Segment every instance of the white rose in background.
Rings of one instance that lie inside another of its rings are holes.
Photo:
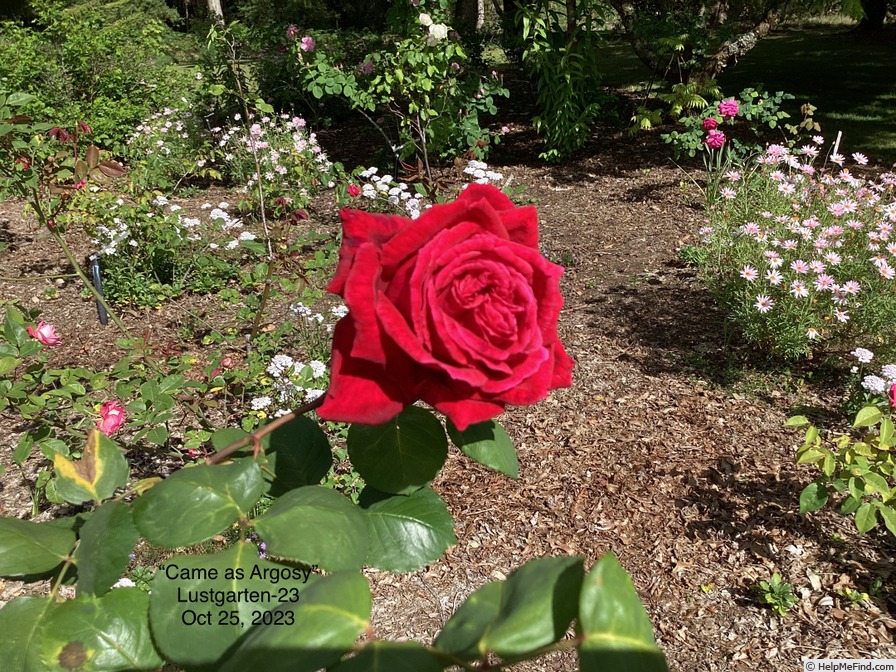
[[[429,15],[425,13],[421,13],[418,19],[419,23],[425,27],[429,27],[433,25],[433,20]]]
[[[427,43],[430,47],[446,39],[448,35],[448,27],[444,24],[433,24],[429,26],[429,35],[427,39]]]

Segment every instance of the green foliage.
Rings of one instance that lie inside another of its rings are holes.
[[[723,125],[718,110],[721,92],[714,84],[707,91],[717,98],[712,107],[694,91],[688,100],[669,101],[671,106],[671,114],[676,116],[687,110],[699,110],[700,114],[692,114],[678,119],[684,130],[676,130],[660,135],[665,142],[672,145],[675,158],[683,156],[693,157],[708,150],[704,142],[706,135],[703,124],[705,119],[714,119],[730,134],[726,147],[732,160],[743,161],[749,154],[760,151],[772,132],[777,132],[777,140],[792,144],[798,132],[806,129],[786,127],[787,133],[781,121],[791,116],[780,108],[785,101],[793,100],[794,96],[780,91],[773,94],[751,88],[744,89],[736,99],[739,106],[738,118],[747,122],[737,124],[738,131],[742,129],[743,138],[728,129],[732,127]],[[697,84],[675,85],[672,90],[682,87],[693,88]]]
[[[866,405],[857,413],[853,425],[861,433],[854,437],[847,434],[826,437],[803,416],[789,418],[787,425],[797,427],[807,426],[804,442],[797,452],[797,464],[813,464],[820,472],[819,477],[804,489],[800,497],[800,513],[814,512],[824,507],[833,495],[841,496],[840,512],[845,515],[853,515],[857,529],[864,534],[878,525],[878,515],[892,535],[896,533],[896,464],[892,452],[896,444],[896,433],[891,415],[875,405]]]
[[[581,2],[576,5],[577,11],[575,17],[568,17],[551,2],[540,1],[521,5],[519,12],[524,48],[522,56],[523,64],[535,82],[539,113],[533,120],[533,125],[544,141],[546,148],[539,156],[544,160],[554,162],[560,161],[585,143],[592,123],[600,108],[598,93],[599,74],[595,54],[598,38],[592,24],[595,14],[607,11],[604,4],[592,2]],[[569,21],[574,28],[568,32]]]
[[[340,63],[327,50],[324,44],[316,45],[312,51],[304,50],[302,39],[294,39],[288,48],[302,66],[305,90],[316,100],[334,96],[348,100],[352,108],[369,116],[383,115],[391,121],[380,129],[388,139],[387,130],[394,124],[397,139],[388,138],[393,153],[400,157],[420,156],[428,168],[430,155],[444,158],[468,150],[478,157],[484,157],[497,138],[484,127],[484,117],[496,114],[496,97],[509,95],[496,72],[483,76],[475,70],[461,44],[450,36],[448,25],[437,22],[443,11],[438,7],[432,9],[422,1],[417,8],[408,8],[394,19],[401,33],[384,37],[379,49],[368,54],[358,63]],[[428,23],[422,23],[420,17],[427,17]],[[434,12],[430,18],[426,11]]]
[[[798,603],[799,599],[793,592],[793,586],[789,583],[783,582],[779,573],[775,571],[770,580],[760,580],[756,586],[756,589],[758,602],[762,605],[768,606],[775,614],[782,618]]]
[[[37,17],[36,22],[30,26],[9,22],[0,23],[0,78],[7,88],[35,95],[25,111],[39,118],[52,117],[66,127],[85,119],[94,130],[96,143],[109,147],[123,137],[135,122],[163,103],[187,94],[190,88],[188,74],[172,65],[167,55],[176,34],[163,22],[173,16],[163,2],[153,1],[136,5],[119,1],[110,3],[88,2],[67,7],[57,0],[35,0],[32,5]]]

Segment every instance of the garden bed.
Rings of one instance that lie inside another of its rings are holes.
[[[891,616],[894,543],[884,530],[859,537],[851,519],[829,510],[800,517],[798,495],[813,476],[793,463],[801,435],[782,426],[791,410],[809,407],[819,418],[836,415],[842,387],[814,374],[810,365],[783,370],[726,335],[724,320],[692,270],[679,261],[677,249],[695,241],[704,216],[700,194],[689,175],[665,162],[665,148],[648,135],[634,140],[604,128],[577,158],[554,168],[538,164],[531,129],[516,123],[490,163],[526,190],[516,198],[536,204],[541,224],[541,248],[546,257],[565,266],[560,336],[576,365],[573,388],[557,390],[536,406],[509,410],[502,420],[519,450],[520,478],[515,481],[489,471],[454,451],[434,485],[454,517],[459,543],[428,568],[404,576],[369,570],[374,598],[373,626],[378,637],[430,639],[471,592],[489,580],[501,579],[529,559],[545,555],[584,555],[588,564],[612,550],[632,576],[672,670],[798,669],[803,658],[896,658]],[[16,203],[0,203],[1,296],[37,307],[68,336],[53,352],[53,365],[102,367],[118,360],[116,328],[98,324],[94,302],[84,298],[77,278],[49,280],[27,278],[71,273],[63,257]],[[123,323],[139,337],[148,332],[155,343],[203,356],[202,345],[183,340],[185,316],[197,311],[215,320],[207,299],[187,296],[162,304],[158,310],[122,311]],[[30,497],[9,457],[22,428],[7,419],[0,462],[7,469],[0,488],[0,514],[23,517],[30,508]],[[756,585],[776,572],[793,585],[800,602],[782,619],[757,603]],[[309,225],[335,236],[339,224],[329,200],[320,200],[312,207]],[[570,670],[575,665],[569,653],[517,666],[521,670]],[[867,601],[853,603],[849,591],[868,592],[878,577],[883,587]],[[6,581],[0,593],[0,606],[22,591],[21,584]],[[348,148],[321,140],[333,160],[347,160]],[[225,196],[201,194],[183,204],[187,208]],[[71,240],[80,257],[89,252],[86,238]],[[148,474],[167,467],[147,464]]]

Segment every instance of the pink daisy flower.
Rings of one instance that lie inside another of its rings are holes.
[[[768,296],[764,295],[758,295],[756,298],[756,302],[754,305],[760,313],[767,313],[774,305],[774,300]]]
[[[809,266],[805,261],[801,260],[796,260],[790,263],[790,268],[799,274],[806,274],[809,270]]]

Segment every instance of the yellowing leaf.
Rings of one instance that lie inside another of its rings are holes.
[[[71,504],[80,504],[87,501],[101,502],[111,496],[117,488],[126,485],[129,472],[127,462],[117,445],[105,435],[94,428],[88,436],[87,445],[80,460],[73,461],[58,453],[54,457],[54,465],[57,477],[57,493]]]

